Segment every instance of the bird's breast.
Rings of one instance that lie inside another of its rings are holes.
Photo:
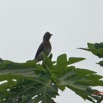
[[[44,46],[43,52],[48,56],[50,54],[51,50],[51,46],[50,42],[46,42],[45,41]]]

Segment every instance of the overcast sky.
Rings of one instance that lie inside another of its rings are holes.
[[[42,40],[44,33],[48,31],[53,34],[52,38],[51,39],[53,57],[54,61],[60,54],[66,53],[69,57],[85,57],[88,59],[86,60],[76,64],[77,67],[85,68],[93,70],[99,72],[97,73],[103,75],[103,69],[99,66],[94,64],[100,60],[95,56],[94,56],[90,53],[85,51],[76,49],[76,48],[83,47],[87,47],[87,42],[95,43],[96,42],[103,42],[103,0],[0,0],[0,56],[1,58],[10,60],[16,62],[25,62],[25,61],[33,59],[35,55],[37,49]],[[64,92],[60,92],[60,97],[57,97],[56,100],[59,103],[90,103],[89,101],[85,101],[80,97],[70,90],[66,89]]]

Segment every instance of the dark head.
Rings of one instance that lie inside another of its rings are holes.
[[[49,41],[49,40],[52,35],[53,34],[51,34],[48,32],[47,32],[44,34],[43,41]]]

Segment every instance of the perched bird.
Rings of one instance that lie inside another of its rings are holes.
[[[43,37],[43,41],[40,45],[35,56],[34,60],[36,60],[38,62],[42,60],[43,60],[43,54],[45,54],[47,56],[50,54],[52,46],[51,48],[51,44],[50,41],[49,41],[52,35],[53,34],[51,34],[48,32],[46,32]]]

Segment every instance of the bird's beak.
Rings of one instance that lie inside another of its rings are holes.
[[[51,36],[53,35],[52,33]]]

